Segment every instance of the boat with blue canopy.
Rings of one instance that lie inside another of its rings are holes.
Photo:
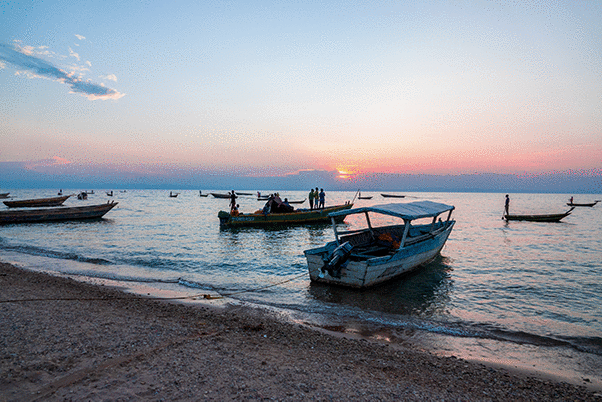
[[[418,201],[407,203],[391,203],[350,209],[330,213],[335,239],[323,246],[304,251],[308,266],[311,281],[356,288],[365,288],[380,284],[417,269],[433,260],[440,252],[448,238],[455,223],[451,218],[455,206],[429,201]],[[366,223],[357,229],[342,231],[336,223],[351,215],[363,215]],[[439,217],[446,214],[445,221]],[[380,222],[380,226],[373,225]]]

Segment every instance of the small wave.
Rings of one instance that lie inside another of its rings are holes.
[[[204,290],[214,290],[214,287],[203,284],[200,283],[179,278],[177,282],[179,284],[185,287]]]
[[[112,273],[92,272],[87,271],[85,272],[70,272],[65,274],[72,276],[78,276],[96,279],[112,280],[118,282],[127,282],[150,283],[168,283],[179,284],[182,278],[176,278],[172,279],[139,277],[131,276],[124,276]]]
[[[415,319],[408,316],[406,320],[390,320],[373,317],[367,319],[379,325],[405,329],[410,329],[455,337],[475,338],[488,339],[498,341],[531,345],[539,347],[562,347],[576,350],[580,352],[602,355],[602,337],[570,337],[552,334],[548,335],[541,335],[520,331],[514,331],[504,328],[497,327],[490,324],[480,323],[458,322],[447,322],[432,320]]]
[[[101,258],[91,258],[79,255],[80,254],[64,252],[26,245],[10,245],[3,241],[0,244],[3,250],[29,255],[47,257],[51,258],[68,260],[93,264],[100,265],[113,265],[114,263],[108,260]]]

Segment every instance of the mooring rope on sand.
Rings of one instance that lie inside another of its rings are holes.
[[[210,294],[202,293],[187,296],[171,297],[166,298],[162,297],[147,297],[147,299],[160,300],[172,300],[201,299],[212,300],[220,299],[246,293],[250,293],[259,291],[284,284],[295,280],[307,275],[309,273],[305,273],[289,279],[276,283],[252,289],[243,290],[229,293],[221,293],[216,290],[214,291],[220,295],[216,296]],[[88,298],[70,297],[68,298],[46,298],[18,299],[0,300],[0,303],[38,302],[41,301],[105,301],[125,299],[131,299],[131,297],[120,297]]]

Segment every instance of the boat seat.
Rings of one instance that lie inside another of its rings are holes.
[[[354,248],[350,255],[351,257],[355,257],[364,258],[374,256],[382,256],[387,255],[391,251],[391,247],[381,246],[376,245],[365,248]]]

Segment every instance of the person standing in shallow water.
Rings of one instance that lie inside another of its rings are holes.
[[[312,187],[308,196],[309,200],[310,210],[313,210],[314,202],[314,191]]]
[[[508,215],[509,213],[509,209],[510,201],[509,196],[510,195],[506,194],[505,203],[505,214]]]

